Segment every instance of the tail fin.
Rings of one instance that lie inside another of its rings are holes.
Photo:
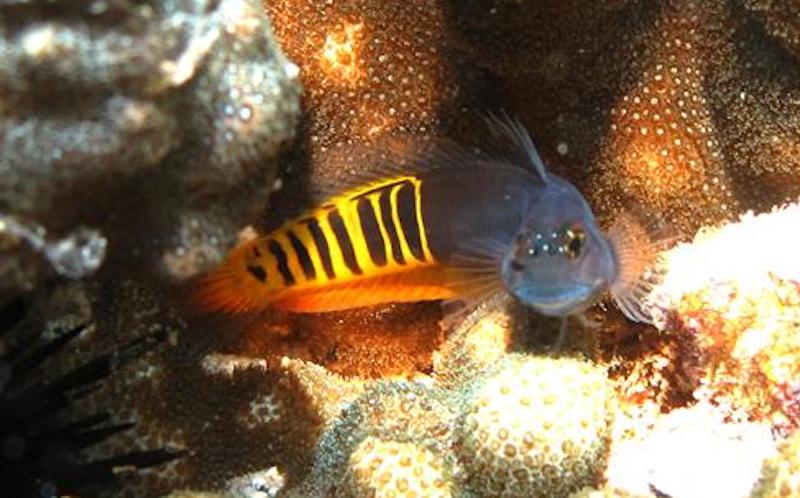
[[[200,279],[194,292],[194,300],[201,309],[212,312],[220,312],[232,314],[237,314],[263,310],[266,306],[265,292],[266,286],[255,280],[245,271],[246,265],[244,259],[245,251],[249,249],[250,244],[244,243],[231,251],[225,262]]]

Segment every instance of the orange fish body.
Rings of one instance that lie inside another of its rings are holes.
[[[321,206],[285,223],[271,233],[241,244],[232,250],[226,262],[202,282],[199,297],[205,308],[233,313],[272,308],[295,312],[325,312],[392,302],[406,302],[455,298],[465,292],[465,279],[454,278],[455,271],[436,258],[431,250],[422,209],[422,178],[417,175],[402,175],[375,182],[334,197]]]

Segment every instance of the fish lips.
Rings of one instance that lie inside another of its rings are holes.
[[[595,298],[601,291],[603,286],[600,282],[592,284],[576,283],[554,286],[544,286],[531,285],[518,287],[511,292],[521,301],[543,315],[557,317],[563,317],[581,311],[594,302]]]

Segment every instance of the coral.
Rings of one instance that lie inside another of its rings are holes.
[[[351,455],[344,487],[340,496],[358,497],[373,496],[377,498],[402,497],[420,497],[443,498],[452,496],[443,471],[444,465],[439,458],[426,449],[420,448],[412,443],[402,443],[369,437],[359,444]]]
[[[236,327],[243,329],[242,355],[262,357],[278,364],[284,355],[313,362],[339,374],[364,378],[376,378],[403,375],[430,368],[432,352],[443,341],[443,334],[437,323],[431,320],[431,315],[437,312],[436,305],[429,304],[420,306],[396,304],[377,309],[356,309],[334,314],[288,316],[280,314],[267,314]]]
[[[800,494],[800,432],[797,432],[779,446],[777,454],[765,460],[762,471],[762,477],[750,496],[754,498],[776,498],[796,496]]]
[[[445,387],[434,378],[405,381],[379,382],[366,388],[363,394],[345,406],[338,417],[330,420],[317,448],[317,458],[305,481],[288,492],[289,496],[388,496],[403,489],[412,496],[430,496],[437,492],[447,496],[483,496],[497,494],[504,496],[565,496],[585,485],[597,485],[604,469],[613,417],[613,393],[603,370],[578,360],[542,358],[507,354],[492,368],[475,367],[470,381]],[[481,322],[473,316],[457,335]],[[414,478],[406,477],[409,465],[415,465]],[[432,490],[421,492],[420,486],[435,484]],[[402,462],[390,467],[388,462]]]
[[[230,498],[230,495],[222,493],[210,492],[201,492],[186,490],[182,490],[180,491],[175,491],[169,494],[164,496],[164,498]]]
[[[131,249],[113,255],[147,262],[150,271],[174,278],[190,277],[221,257],[234,232],[264,206],[275,176],[275,161],[267,161],[290,139],[299,113],[297,67],[286,60],[270,37],[269,23],[256,3],[245,0],[226,0],[219,2],[116,2],[37,8],[16,1],[0,6],[0,161],[0,212],[31,221],[50,238],[61,238],[79,225],[91,226],[115,245]],[[28,288],[49,274],[42,268],[29,275]]]
[[[765,24],[765,29],[769,35],[778,38],[785,46],[789,50],[796,54],[800,54],[800,23],[797,17],[797,12],[800,7],[795,0],[786,0],[778,2],[759,0],[741,0],[737,2]]]
[[[457,452],[467,474],[467,487],[479,495],[565,497],[583,486],[597,484],[604,468],[610,440],[611,421],[613,417],[612,393],[603,370],[581,361],[509,355],[502,360],[494,373],[488,374],[469,397],[466,410],[457,430]]]
[[[0,2],[0,217],[36,233],[31,239],[0,228],[0,286],[35,288],[36,313],[48,338],[70,324],[88,325],[42,374],[47,381],[150,332],[164,331],[168,344],[111,375],[76,408],[76,417],[108,410],[114,418],[138,425],[88,450],[87,458],[167,446],[189,449],[186,459],[121,478],[118,496],[159,496],[177,488],[233,494],[236,478],[244,495],[325,496],[375,482],[352,471],[370,459],[366,451],[409,451],[434,463],[452,495],[485,495],[459,446],[469,411],[488,416],[474,398],[511,361],[561,371],[576,360],[521,359],[515,351],[536,351],[554,324],[540,318],[528,324],[522,311],[493,302],[445,335],[437,325],[442,316],[437,304],[389,306],[328,315],[235,317],[198,316],[179,284],[219,258],[245,224],[258,232],[282,222],[281,214],[309,204],[319,191],[368,166],[346,150],[389,134],[444,135],[479,144],[486,129],[475,125],[474,110],[504,108],[529,126],[550,169],[574,181],[604,222],[633,201],[690,233],[701,225],[734,219],[742,209],[764,209],[798,195],[799,69],[793,3],[752,0],[645,0],[329,2],[286,0],[264,2],[271,26],[253,0],[143,2]],[[676,300],[663,303],[662,331],[626,322],[617,313],[599,307],[588,311],[601,324],[589,346],[602,363],[574,387],[598,381],[597,368],[609,368],[623,411],[603,433],[616,439],[611,449],[648,438],[664,414],[705,399],[729,419],[756,418],[789,433],[800,412],[800,387],[791,381],[797,357],[794,329],[795,276],[766,279],[763,289],[707,282],[726,273],[676,259],[670,267],[675,282],[698,283],[694,289],[674,287]],[[51,276],[65,276],[32,241],[54,248],[72,240],[83,225],[107,242],[103,265],[83,283],[41,282]],[[749,225],[747,236],[703,253],[706,262],[723,262],[727,253],[738,255],[728,270],[775,271],[782,238]],[[750,444],[728,445],[731,434],[748,434],[752,426],[714,420],[714,437],[692,439],[698,430],[674,430],[684,445],[702,443],[697,455],[714,455]],[[305,85],[304,118],[295,147],[280,161],[283,172],[278,183],[276,153],[297,122],[299,83]],[[640,467],[664,469],[657,489],[670,489],[677,466],[665,466],[657,452]],[[570,473],[567,461],[552,486],[575,489],[591,479]],[[553,409],[588,402],[562,387]],[[550,422],[555,427],[607,409],[593,406]],[[288,63],[272,40],[271,29],[293,61]],[[625,492],[648,494],[646,479]],[[604,471],[603,452],[587,468]],[[546,424],[537,412],[519,423]],[[515,422],[514,414],[501,414],[495,423]],[[502,480],[491,465],[485,479]],[[550,454],[558,461],[564,448],[553,446]]]
[[[337,496],[356,485],[364,485],[353,481],[359,465],[358,449],[365,451],[363,443],[367,438],[375,438],[386,443],[414,443],[416,452],[429,452],[441,461],[441,472],[448,473],[453,463],[447,450],[456,413],[449,403],[444,390],[418,382],[399,381],[391,382],[382,381],[370,386],[360,397],[346,406],[337,418],[329,423],[329,428],[321,437],[316,454],[316,459],[306,481],[293,491],[294,496]]]
[[[599,489],[588,487],[574,493],[569,496],[569,498],[650,498],[655,495],[649,494],[636,494],[632,493],[612,487],[607,486]]]
[[[285,478],[274,466],[264,471],[259,471],[237,477],[230,480],[225,484],[225,491],[221,492],[207,492],[187,490],[174,491],[163,498],[275,498],[283,488],[285,483]]]
[[[725,172],[709,106],[701,84],[707,76],[713,59],[708,56],[716,49],[708,32],[716,20],[718,9],[691,2],[668,2],[658,15],[653,27],[662,33],[662,43],[646,48],[630,68],[638,76],[610,109],[610,125],[601,148],[603,152],[598,161],[598,188],[613,195],[623,193],[640,201],[650,210],[660,213],[683,228],[689,230],[726,218],[737,211],[737,202],[730,192],[730,180]],[[702,205],[702,211],[692,207]]]
[[[46,231],[42,226],[31,222],[26,223],[13,217],[0,214],[0,251],[7,255],[0,267],[0,279],[3,283],[0,292],[16,289],[31,291],[37,275],[46,272],[42,267],[45,262],[58,274],[73,279],[84,277],[96,271],[103,261],[108,240],[95,230],[80,227],[59,240],[49,240],[45,239]]]
[[[455,328],[446,341],[433,355],[433,368],[436,381],[445,387],[456,389],[465,384],[474,380],[476,376],[493,366],[505,356],[514,337],[514,328],[524,323],[518,305],[506,294],[482,304],[470,314]]]
[[[231,479],[228,483],[228,488],[231,495],[235,498],[275,498],[285,486],[285,476],[275,467],[271,467],[262,471],[258,471]]]
[[[714,91],[709,100],[719,132],[718,137],[729,176],[732,180],[731,187],[743,208],[764,211],[780,203],[797,199],[800,195],[797,179],[800,163],[797,152],[800,145],[800,91],[796,83],[800,75],[800,63],[796,46],[793,55],[764,32],[775,32],[775,22],[782,18],[779,10],[798,12],[796,2],[785,2],[771,2],[762,25],[747,13],[742,13],[717,32],[729,40],[725,50],[713,59],[720,62],[708,81]],[[767,2],[745,1],[735,3],[766,6]],[[790,24],[796,14],[783,17]]]
[[[745,215],[740,222],[700,232],[691,244],[682,244],[666,255],[667,275],[651,297],[658,327],[692,350],[697,362],[692,368],[692,382],[695,398],[714,401],[733,419],[764,420],[783,430],[795,429],[800,423],[797,398],[799,370],[797,360],[800,350],[800,336],[796,332],[800,317],[800,268],[790,244],[784,243],[784,237],[800,220],[800,205],[792,205],[757,216]]]
[[[688,408],[682,408],[650,418],[634,420],[637,430],[623,438],[615,438],[606,471],[609,486],[635,494],[646,495],[652,492],[657,496],[695,497],[708,496],[746,496],[759,477],[762,461],[775,450],[770,428],[766,425],[748,422],[734,424],[725,422],[716,408],[704,402]]]
[[[310,117],[307,131],[312,155],[341,141],[364,139],[391,131],[427,131],[440,120],[439,112],[442,107],[449,107],[457,101],[460,85],[447,60],[444,48],[447,32],[443,9],[437,2],[426,0],[387,4],[362,1],[343,3],[322,3],[306,0],[282,0],[264,3],[274,21],[277,36],[289,56],[307,70],[301,76],[309,101]],[[314,166],[326,166],[315,161]]]
[[[344,405],[354,400],[364,392],[366,382],[356,378],[345,379],[316,364],[284,358],[281,363],[281,367],[285,372],[289,381],[296,385],[295,390],[304,395],[308,398],[308,402],[314,410],[326,422],[330,421],[339,415]]]
[[[617,189],[646,203],[647,208],[676,221],[685,228],[708,224],[724,218],[738,209],[729,189],[730,181],[723,167],[709,107],[701,85],[709,70],[710,59],[708,55],[715,47],[709,43],[705,29],[711,25],[717,9],[704,7],[699,3],[672,2],[665,5],[654,25],[663,33],[664,41],[638,57],[632,68],[639,77],[634,85],[611,107],[609,131],[602,146],[604,154],[600,159],[603,168],[598,187],[610,191]],[[673,210],[703,204],[702,212],[669,212]]]

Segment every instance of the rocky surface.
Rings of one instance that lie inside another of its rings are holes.
[[[276,162],[271,160],[292,137],[299,113],[298,68],[284,57],[270,35],[270,24],[257,3],[240,0],[218,1],[122,2],[71,2],[59,5],[4,1],[0,11],[0,212],[50,240],[65,238],[80,226],[91,226],[117,250],[109,251],[109,258],[175,281],[190,277],[220,258],[237,230],[263,208],[275,178]],[[0,228],[3,258],[12,258],[18,272],[4,271],[0,291],[11,292],[28,288],[48,276],[46,265],[36,265],[37,259],[50,259],[44,247],[3,224]]]

